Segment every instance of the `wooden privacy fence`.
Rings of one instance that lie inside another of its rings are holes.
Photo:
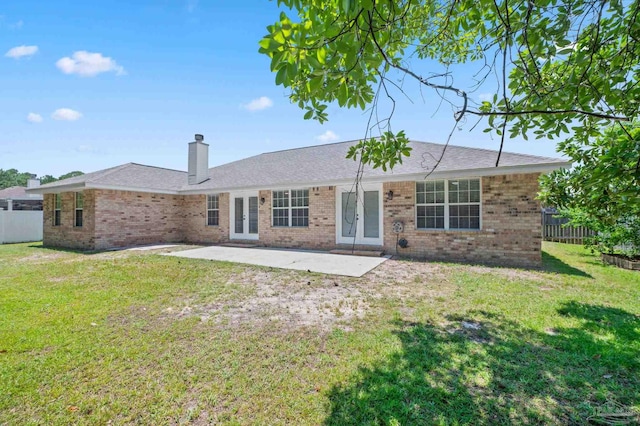
[[[546,224],[548,225],[543,225],[543,240],[548,241],[559,242],[573,244],[583,244],[585,238],[596,234],[595,232],[583,227],[574,227],[556,224],[552,225]]]
[[[568,219],[549,213],[542,212],[542,217],[543,239],[546,241],[560,242],[574,244],[583,244],[585,238],[596,234],[595,232],[585,227],[574,227],[565,225],[568,221]]]

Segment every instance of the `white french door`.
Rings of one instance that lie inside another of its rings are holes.
[[[356,195],[354,186],[336,186],[336,242],[340,244],[348,244],[383,245],[383,213],[382,184],[360,184]]]
[[[258,229],[258,193],[232,193],[230,197],[230,239],[254,240],[258,240],[259,236]]]

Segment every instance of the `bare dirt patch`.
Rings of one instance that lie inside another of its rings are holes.
[[[274,321],[284,325],[285,329],[312,326],[324,331],[337,327],[350,331],[353,322],[363,318],[385,304],[386,299],[395,299],[402,303],[428,299],[446,298],[455,292],[455,285],[448,280],[449,267],[445,265],[389,260],[361,278],[354,278],[317,274],[308,274],[296,271],[247,267],[244,271],[229,278],[227,285],[241,285],[248,296],[229,301],[217,300],[213,303],[198,303],[184,299],[182,305],[168,307],[163,311],[167,317],[176,318],[198,317],[203,321],[214,321],[227,325],[240,325],[263,324]]]
[[[237,301],[166,308],[165,312],[178,318],[198,316],[204,321],[215,321],[235,325],[276,321],[286,324],[287,328],[296,328],[306,326],[314,326],[327,331],[335,326],[346,328],[350,321],[363,317],[370,307],[366,295],[358,285],[346,285],[343,278],[281,270],[268,271],[252,269],[248,269],[228,280],[230,284],[240,284],[253,288],[252,295]]]
[[[12,259],[12,261],[23,263],[41,264],[64,259],[65,260],[74,255],[67,252],[61,251],[57,252],[44,251],[40,253],[35,253],[29,256],[21,257],[17,259]]]

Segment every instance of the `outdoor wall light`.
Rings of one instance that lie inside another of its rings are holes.
[[[261,197],[260,200],[260,205],[264,205],[265,201],[266,201],[264,197]]]
[[[393,200],[394,191],[390,190],[386,193],[387,197],[387,200]]]

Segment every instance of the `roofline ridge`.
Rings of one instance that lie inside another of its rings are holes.
[[[496,153],[500,152],[499,150],[484,148],[479,148],[447,143],[440,143],[427,141],[423,141],[415,139],[408,139],[411,142],[434,145],[444,147],[452,147]],[[296,150],[333,145],[352,143],[362,140],[361,138],[357,139],[322,144],[310,145],[307,146],[290,148],[262,153],[252,157],[263,155]],[[502,153],[538,158],[544,158],[552,160],[564,160],[560,158],[543,156],[506,151],[503,150]],[[237,161],[243,161],[242,160],[235,160]]]
[[[104,169],[102,171],[106,171],[106,173],[101,174],[100,173],[99,178],[110,175],[111,174],[135,163],[128,162],[130,163],[126,163],[115,166],[110,168]],[[85,183],[88,182],[92,182],[99,177],[95,176],[92,176],[84,181]],[[93,172],[87,173],[87,174],[100,172],[101,170],[97,170],[99,171]]]
[[[151,168],[178,172],[183,173],[187,173],[186,171],[175,169],[168,168],[166,167],[156,166],[138,163],[134,162],[131,162],[126,164],[127,165],[134,165]]]
[[[443,144],[431,142],[427,142],[415,140],[411,139],[412,142],[422,143],[443,146],[461,148],[466,149],[477,150],[496,153],[500,152],[499,150],[495,150],[486,148],[481,148],[452,144]],[[530,154],[519,153],[510,151],[506,151],[502,150],[501,152],[503,153],[523,156],[537,158],[542,158],[557,161],[566,161],[561,158],[542,156]]]
[[[324,146],[335,145],[349,143],[357,142],[361,140],[362,140],[362,138],[360,139],[356,139],[336,142],[324,143],[313,145],[309,145],[301,147],[296,147],[279,150],[266,152],[256,155],[256,156],[276,153],[288,151],[290,151],[302,149],[312,148]],[[247,157],[250,158],[252,157]]]
[[[247,157],[239,159],[226,163],[220,164],[216,166],[210,167],[208,170],[210,171],[219,167],[230,165],[239,162],[262,156],[264,155],[277,153],[296,150],[304,149],[322,146],[334,145],[348,143],[356,142],[361,139],[356,139],[354,140],[335,142],[299,147],[290,148],[279,150],[274,151],[264,152]]]

